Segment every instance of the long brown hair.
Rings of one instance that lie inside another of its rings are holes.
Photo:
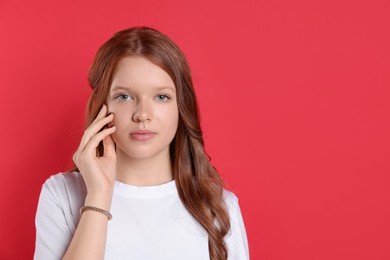
[[[145,27],[133,27],[116,33],[116,34],[100,47],[90,70],[88,79],[93,92],[89,100],[86,113],[86,127],[88,127],[96,117],[100,109],[104,103],[109,92],[115,68],[121,58],[131,55],[139,55],[149,60],[160,67],[169,74],[176,86],[177,101],[179,113],[179,120],[177,132],[170,146],[170,152],[173,174],[181,201],[194,218],[199,222],[208,233],[210,258],[214,260],[225,260],[228,256],[227,247],[223,239],[230,228],[230,221],[226,206],[223,199],[223,190],[222,181],[216,170],[211,164],[204,148],[204,142],[200,125],[198,108],[189,66],[184,55],[177,45],[165,35],[153,29]],[[103,155],[103,147],[102,142],[98,148],[98,155]]]

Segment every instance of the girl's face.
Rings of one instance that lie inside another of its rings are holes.
[[[177,129],[179,117],[176,96],[175,84],[167,73],[158,66],[143,57],[135,56],[121,58],[114,73],[111,87],[106,102],[108,107],[108,111],[114,114],[114,118],[113,123],[116,127],[116,131],[112,136],[116,144],[116,148],[117,154],[124,157],[137,158],[148,158],[160,155],[165,156],[169,155],[169,146],[175,135]]]

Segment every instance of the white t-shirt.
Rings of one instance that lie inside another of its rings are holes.
[[[147,186],[139,187],[116,182],[110,211],[113,217],[108,223],[105,257],[106,260],[132,259],[141,260],[209,260],[208,239],[207,233],[185,208],[182,203],[177,192],[175,180],[165,184],[154,186]],[[66,251],[80,219],[79,210],[84,204],[86,189],[80,172],[63,173],[52,176],[43,185],[39,200],[36,216],[36,245],[34,259],[39,260],[49,260],[61,259]],[[225,190],[224,195],[229,211],[231,223],[231,229],[225,238],[229,254],[229,260],[244,260],[249,259],[248,244],[244,225],[237,198],[233,193]]]

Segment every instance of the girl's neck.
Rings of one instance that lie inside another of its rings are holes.
[[[127,184],[137,186],[153,186],[163,184],[173,180],[173,176],[169,152],[167,153],[161,153],[153,157],[148,158],[144,159],[132,158],[129,157],[125,154],[117,150],[117,175],[116,177],[117,181]]]

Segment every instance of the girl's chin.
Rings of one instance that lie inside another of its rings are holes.
[[[162,156],[166,153],[169,157],[169,147],[165,148],[161,150],[156,150],[144,147],[141,147],[135,151],[133,150],[135,149],[130,150],[126,150],[118,149],[118,146],[117,149],[117,157],[119,157],[126,160],[142,160],[155,158],[159,156],[165,157],[166,156]]]

